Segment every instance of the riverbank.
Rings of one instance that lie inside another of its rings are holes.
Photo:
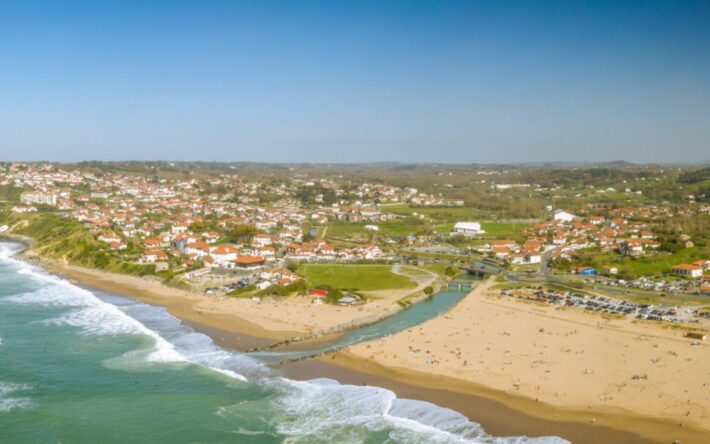
[[[395,349],[393,362],[380,363],[385,354],[370,356],[376,347],[401,336],[397,334],[387,338],[353,347],[353,352],[341,352],[323,358],[284,366],[284,372],[289,376],[301,379],[329,376],[346,383],[375,385],[394,390],[399,396],[425,400],[460,411],[496,435],[558,435],[583,443],[612,442],[671,442],[677,438],[682,442],[702,442],[707,439],[706,432],[692,427],[688,423],[682,428],[672,421],[642,417],[623,409],[606,409],[556,405],[525,396],[518,391],[486,385],[449,376],[439,368],[431,365],[411,367],[406,358],[407,345]],[[220,345],[243,350],[246,344],[254,346],[254,341],[270,341],[282,339],[278,334],[291,335],[297,331],[269,330],[255,322],[246,321],[234,312],[202,311],[201,300],[210,298],[167,287],[159,283],[129,276],[117,275],[54,263],[47,268],[84,286],[131,296],[152,304],[166,306],[170,313],[209,335]],[[481,286],[445,315],[409,330],[417,330],[459,315],[477,295],[476,291],[482,291],[487,287]],[[447,343],[430,343],[426,346],[445,352]],[[472,313],[467,313],[464,322],[478,322],[478,318],[471,319]],[[430,334],[419,343],[442,337]],[[486,359],[495,357],[497,353],[489,350],[486,354]],[[451,330],[439,325],[444,335]]]

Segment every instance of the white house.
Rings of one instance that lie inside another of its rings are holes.
[[[576,218],[576,216],[563,210],[558,209],[553,212],[553,220],[557,220],[565,222],[570,222]]]
[[[454,227],[453,235],[474,236],[484,232],[481,228],[480,223],[476,222],[457,222]]]
[[[223,244],[213,248],[210,252],[210,255],[214,258],[215,262],[223,266],[236,259],[240,251],[240,249],[232,245]]]
[[[674,266],[671,271],[674,274],[694,278],[698,278],[702,277],[703,273],[703,268],[697,265],[691,264],[682,264]]]
[[[31,204],[41,204],[53,206],[57,206],[57,195],[54,193],[32,192],[23,192],[20,198],[22,203]]]

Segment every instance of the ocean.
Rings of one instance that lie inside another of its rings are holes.
[[[389,443],[564,443],[561,438],[496,437],[487,434],[481,426],[455,411],[420,401],[400,398],[385,388],[343,385],[331,379],[289,380],[253,357],[216,346],[208,336],[196,332],[162,309],[119,295],[83,289],[14,257],[21,247],[13,243],[0,243],[0,443],[259,443]]]

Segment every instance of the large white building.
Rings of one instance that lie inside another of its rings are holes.
[[[476,235],[485,232],[481,228],[480,223],[476,222],[457,222],[454,227],[453,235],[475,236]]]
[[[23,192],[21,195],[21,202],[28,204],[41,204],[55,206],[57,205],[57,195],[53,193],[31,192]]]
[[[559,220],[565,222],[570,222],[576,218],[576,216],[563,210],[558,209],[553,212],[553,220]]]

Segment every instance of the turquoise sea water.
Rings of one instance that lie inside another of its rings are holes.
[[[564,442],[558,438],[501,438],[488,435],[479,426],[454,411],[423,402],[398,398],[391,391],[374,387],[346,386],[332,380],[293,381],[283,377],[254,358],[218,347],[206,336],[195,332],[162,309],[113,294],[85,290],[12,257],[20,246],[0,242],[0,443],[413,443],[541,443]]]

